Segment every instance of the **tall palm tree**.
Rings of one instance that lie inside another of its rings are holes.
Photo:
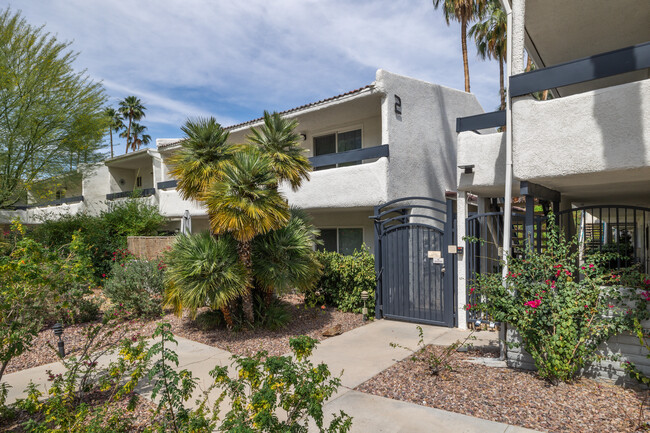
[[[487,6],[485,15],[485,19],[472,26],[469,31],[469,36],[474,38],[476,43],[478,53],[482,59],[496,59],[499,63],[500,91],[500,110],[505,109],[504,65],[507,52],[506,34],[507,30],[507,17],[498,0],[490,0]]]
[[[140,149],[141,145],[148,145],[151,141],[151,136],[143,132],[147,130],[147,127],[135,122],[132,125],[132,138],[131,147],[133,151]]]
[[[448,26],[451,18],[461,23],[461,43],[463,59],[465,86],[465,91],[470,93],[470,84],[467,49],[467,27],[468,23],[481,17],[487,0],[432,0],[435,9],[442,5],[443,12]]]
[[[171,173],[178,181],[177,190],[183,199],[202,200],[203,194],[211,183],[218,177],[225,162],[230,158],[231,148],[226,143],[229,133],[223,129],[213,116],[209,118],[188,119],[181,129],[185,136],[182,143],[182,148],[170,158]]]
[[[238,241],[238,255],[247,271],[247,286],[242,298],[245,318],[252,324],[254,320],[252,293],[252,273],[251,242],[255,236],[279,229],[288,223],[290,214],[287,203],[277,190],[277,179],[272,169],[272,160],[255,146],[245,146],[236,151],[221,170],[220,176],[210,185],[204,195],[212,230],[218,235],[229,233]]]
[[[193,319],[196,315],[197,309],[205,306],[222,311],[225,320],[230,328],[234,325],[229,305],[243,294],[247,286],[247,274],[244,265],[238,258],[236,241],[231,237],[226,235],[216,238],[209,232],[188,236],[182,235],[178,236],[170,251],[165,255],[165,262],[167,266],[165,273],[165,280],[167,288],[165,292],[165,304],[174,308],[175,313],[180,316],[184,308],[188,309]]]
[[[120,112],[111,107],[107,107],[104,109],[104,113],[108,120],[108,127],[110,138],[110,142],[111,158],[115,157],[114,156],[113,137],[113,132],[118,132],[124,128],[123,120]]]
[[[264,125],[258,129],[253,128],[247,140],[257,145],[270,157],[273,169],[279,181],[288,181],[294,191],[298,189],[304,180],[309,180],[309,174],[312,166],[304,155],[305,149],[300,147],[300,135],[294,131],[298,125],[297,119],[288,120],[276,112],[272,113],[264,111]]]
[[[145,117],[145,108],[140,99],[135,96],[127,96],[124,100],[119,102],[119,110],[123,117],[128,120],[128,127],[126,133],[127,142],[126,147],[126,154],[131,144],[131,129],[133,121],[138,121]]]

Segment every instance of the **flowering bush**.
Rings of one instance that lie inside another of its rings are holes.
[[[514,326],[521,336],[524,348],[532,355],[540,376],[554,383],[571,380],[586,363],[598,360],[597,347],[614,335],[632,328],[634,318],[647,316],[646,303],[638,297],[634,288],[619,285],[620,276],[605,272],[610,260],[609,256],[596,254],[588,257],[579,265],[577,241],[567,241],[554,225],[550,224],[546,250],[541,253],[532,251],[524,258],[511,258],[508,263],[508,271],[505,284],[500,274],[480,275],[474,288],[478,303],[465,307],[488,313],[495,321],[505,322]]]

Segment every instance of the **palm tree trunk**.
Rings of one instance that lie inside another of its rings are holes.
[[[242,297],[242,306],[245,318],[250,324],[254,323],[253,302],[251,278],[252,272],[252,268],[251,245],[250,241],[244,241],[239,243],[238,247],[238,251],[240,258],[246,269],[247,275],[247,286]]]
[[[500,110],[504,110],[506,106],[505,96],[504,79],[504,73],[503,60],[500,56],[499,59],[499,66],[500,88],[500,93],[501,101]]]
[[[129,116],[129,123],[127,131],[127,140],[125,154],[129,152],[128,151],[130,143],[130,132],[132,120],[132,116]]]
[[[113,148],[113,144],[112,129],[109,129],[110,140],[111,154],[111,158],[115,157],[114,156]]]
[[[463,18],[461,22],[461,40],[463,60],[464,71],[465,85],[465,91],[469,93],[470,91],[470,83],[468,62],[467,47],[466,35],[467,23],[467,19]]]
[[[231,309],[229,305],[228,305],[221,307],[221,311],[223,315],[227,325],[228,329],[232,329],[234,327],[234,323],[231,312]]]

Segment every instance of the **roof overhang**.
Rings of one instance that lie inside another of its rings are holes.
[[[109,167],[132,169],[137,169],[147,165],[151,165],[151,161],[154,155],[155,150],[147,148],[130,153],[118,156],[104,161],[104,164]]]
[[[526,49],[539,67],[546,67],[569,61],[619,49],[650,41],[650,0],[526,0],[525,24],[526,34]],[[562,96],[649,78],[648,69],[557,89]]]

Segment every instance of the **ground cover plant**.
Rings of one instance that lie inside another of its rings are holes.
[[[595,254],[586,257],[583,262],[578,261],[580,249],[576,240],[567,240],[551,222],[547,238],[547,248],[541,252],[529,251],[524,258],[511,258],[508,263],[509,272],[506,277],[506,285],[499,274],[481,275],[471,290],[478,301],[465,308],[486,313],[496,321],[509,324],[517,330],[523,341],[523,347],[532,356],[540,376],[555,384],[573,379],[582,367],[602,358],[597,349],[599,345],[615,335],[632,329],[635,318],[640,319],[648,317],[647,303],[637,295],[636,287],[622,286],[618,275],[606,270],[612,258],[607,255]]]

